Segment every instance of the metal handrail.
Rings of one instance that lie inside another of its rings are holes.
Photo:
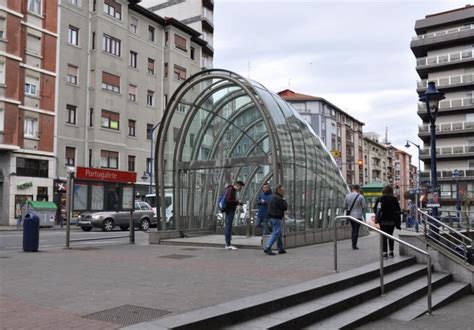
[[[473,241],[472,239],[463,234],[439,220],[420,209],[417,209],[418,213],[426,217],[429,220],[424,220],[424,233],[425,237],[433,241],[442,246],[456,255],[461,256],[465,263],[469,263],[468,258],[468,249],[472,247]],[[443,234],[448,236],[455,240],[456,242],[451,241],[439,233],[440,228],[448,231]],[[452,247],[453,243],[462,245],[462,252],[460,252],[456,249]],[[458,237],[452,235],[451,233],[458,236]],[[435,229],[430,228],[433,226]],[[441,240],[443,238],[444,242]],[[429,243],[429,240],[426,241]]]
[[[381,295],[384,295],[384,283],[383,254],[382,247],[383,241],[382,236],[384,236],[395,241],[420,253],[426,256],[428,260],[427,267],[427,282],[428,286],[427,291],[427,296],[428,314],[432,314],[432,264],[431,257],[429,253],[398,238],[384,232],[370,225],[365,222],[348,215],[342,215],[334,218],[333,227],[334,225],[334,271],[338,273],[337,264],[337,222],[341,220],[345,220],[349,219],[371,229],[381,235],[380,238],[380,277]]]

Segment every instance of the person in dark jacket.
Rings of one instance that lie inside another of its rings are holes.
[[[277,242],[277,247],[280,255],[286,253],[283,245],[282,234],[282,221],[288,206],[286,201],[284,199],[284,188],[281,184],[277,186],[275,193],[272,196],[268,205],[268,216],[271,222],[272,226],[272,233],[270,238],[268,241],[266,246],[263,251],[269,255],[276,255],[272,250],[273,243]]]
[[[262,188],[262,192],[258,195],[257,200],[258,210],[256,218],[256,228],[262,228],[262,235],[269,235],[268,228],[268,204],[271,198],[273,193],[269,183],[265,183]]]
[[[382,213],[382,218],[375,221],[380,225],[381,230],[388,234],[393,235],[394,229],[396,228],[400,230],[401,228],[401,220],[400,222],[401,209],[398,201],[393,192],[393,188],[388,185],[384,187],[382,192],[382,196],[377,200],[373,208],[374,213],[377,214],[377,210],[380,206]],[[383,236],[383,257],[394,257],[394,241]],[[387,241],[388,239],[389,250],[389,254],[387,254]]]
[[[225,225],[224,229],[225,241],[225,250],[237,250],[237,248],[231,245],[232,227],[236,209],[238,205],[244,205],[236,197],[236,192],[241,190],[245,184],[241,181],[237,181],[232,185],[230,185],[226,188],[225,193],[226,206],[225,209]]]

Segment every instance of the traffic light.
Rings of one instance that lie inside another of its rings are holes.
[[[363,165],[363,160],[361,159],[360,158],[357,162],[357,164],[358,164],[361,169]]]

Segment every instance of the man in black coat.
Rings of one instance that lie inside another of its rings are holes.
[[[270,220],[273,228],[271,236],[267,243],[267,244],[263,251],[269,255],[276,255],[271,249],[275,241],[280,255],[286,253],[283,245],[282,234],[282,221],[284,217],[284,214],[288,207],[287,203],[284,199],[284,187],[280,183],[277,187],[275,192],[270,200],[268,207],[268,217]]]

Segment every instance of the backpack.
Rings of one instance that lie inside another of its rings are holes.
[[[221,212],[225,212],[226,210],[227,202],[225,197],[226,193],[226,191],[224,191],[224,192],[218,199],[218,207]]]

